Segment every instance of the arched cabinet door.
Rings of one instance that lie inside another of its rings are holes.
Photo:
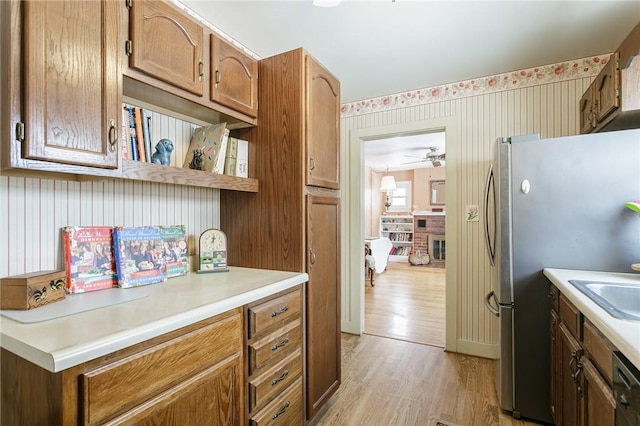
[[[22,128],[16,138],[22,142],[22,158],[58,163],[110,169],[118,169],[118,135],[122,118],[120,110],[121,96],[120,69],[118,63],[118,29],[120,22],[117,2],[93,2],[58,1],[54,2],[23,2],[23,67],[21,74],[23,81],[22,116],[19,124]]]
[[[168,2],[148,0],[132,0],[130,14],[130,38],[128,42],[129,66],[157,79],[199,96],[203,96],[204,64],[203,50],[204,27],[197,21]]]
[[[258,86],[258,62],[229,43],[211,33],[210,40],[211,69],[210,76],[210,96],[211,100],[253,117],[257,117],[258,98],[257,94]]]
[[[309,55],[305,55],[306,65],[306,136],[307,162],[306,185],[321,187],[332,189],[339,189],[340,185],[339,168],[340,170],[339,149],[340,145],[339,124],[340,98],[340,84],[336,77]]]

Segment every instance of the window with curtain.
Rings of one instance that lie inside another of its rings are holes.
[[[405,212],[411,212],[412,198],[411,181],[396,181],[396,190],[391,193],[391,205],[388,211]]]

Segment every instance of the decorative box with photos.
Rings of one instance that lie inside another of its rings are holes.
[[[77,226],[62,228],[62,238],[64,249],[64,259],[66,274],[66,288],[68,293],[77,293],[112,288],[117,285],[115,264],[113,250],[113,228],[104,226]]]
[[[157,227],[147,226],[145,227],[116,227],[114,231],[114,242],[118,285],[122,288],[127,288],[156,283],[165,281],[163,257],[158,255],[163,246],[162,231]]]

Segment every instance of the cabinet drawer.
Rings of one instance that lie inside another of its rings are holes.
[[[564,296],[560,293],[559,302],[559,313],[561,320],[573,335],[576,339],[581,340],[580,325],[580,317],[581,315],[578,309]]]
[[[295,317],[299,317],[301,310],[301,290],[299,287],[297,290],[254,306],[248,308],[249,334],[249,339],[272,327],[287,321]]]
[[[256,407],[260,407],[275,395],[287,387],[297,378],[301,375],[302,367],[301,349],[297,350],[272,367],[259,376],[250,379],[249,384],[249,411],[253,411]]]
[[[300,377],[292,386],[285,391],[277,398],[251,418],[250,425],[253,426],[279,425],[301,425],[303,421],[302,386],[302,380]]]
[[[80,375],[82,390],[84,424],[100,423],[114,414],[126,411],[167,389],[176,383],[242,350],[242,316],[238,313],[132,355]]]
[[[286,325],[282,328],[256,341],[249,344],[249,373],[252,374],[258,369],[270,363],[279,360],[294,348],[301,347],[301,323],[299,319]]]
[[[613,371],[613,353],[615,350],[615,346],[594,327],[589,321],[585,320],[583,327],[583,345],[588,354],[589,358],[610,385],[613,383],[613,379],[612,375]]]

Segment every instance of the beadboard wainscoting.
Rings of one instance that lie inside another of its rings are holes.
[[[361,133],[372,139],[372,135],[402,131],[403,126],[415,132],[416,123],[447,122],[453,136],[446,139],[447,167],[447,203],[445,207],[447,227],[447,350],[488,357],[497,357],[497,322],[483,305],[484,297],[497,281],[497,268],[491,267],[486,252],[482,222],[466,222],[464,209],[466,205],[484,206],[483,194],[488,167],[493,156],[497,137],[537,133],[544,139],[579,134],[579,100],[609,55],[596,58],[588,58],[459,83],[437,88],[429,88],[406,94],[391,95],[383,98],[359,102],[343,106],[341,126],[343,174],[349,181],[342,191],[345,214],[343,227],[349,254],[345,258],[343,298],[343,330],[357,333],[361,331],[362,303],[358,295],[362,293],[364,274],[357,270],[362,262],[355,261],[362,237],[359,224],[350,217],[364,218],[363,212],[358,210],[364,201],[348,203],[353,198],[364,197],[358,184],[368,179],[355,170],[361,162],[355,149],[349,144],[366,143],[367,138],[356,139]],[[488,84],[473,88],[481,80]],[[465,88],[455,95],[455,87]]]
[[[203,230],[219,226],[219,189],[212,189],[124,180],[111,180],[82,182],[1,176],[0,184],[0,277],[10,276],[40,270],[63,269],[63,254],[60,229],[67,226],[103,225],[107,226],[185,225],[189,236],[189,252],[194,255],[198,237]]]

